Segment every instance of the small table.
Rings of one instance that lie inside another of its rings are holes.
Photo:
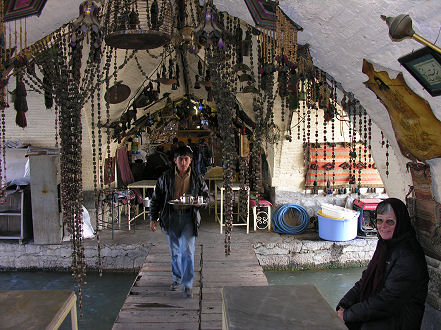
[[[140,181],[134,182],[126,186],[130,189],[137,188],[138,188],[142,189],[143,195],[143,202],[145,198],[145,190],[147,189],[151,189],[155,190],[157,180],[142,180]],[[134,221],[137,218],[142,215],[144,216],[144,221],[146,218],[146,211],[144,207],[143,206],[143,211],[139,213],[138,211],[137,215],[132,218],[131,219],[129,215],[128,225],[129,231],[130,229],[130,223]]]
[[[344,323],[338,317],[336,312],[327,302],[318,290],[314,285],[287,285],[285,286],[258,286],[226,287],[222,288],[222,310],[223,314],[222,321],[222,330],[233,329],[237,330],[254,329],[270,329],[274,330],[295,329],[347,329]]]
[[[206,176],[206,178],[205,178],[208,182],[208,190],[210,195],[211,193],[211,185],[213,181],[214,187],[218,182],[222,182],[223,180],[223,176],[216,177],[212,176]],[[209,214],[211,214],[211,209],[215,207],[211,204],[208,205]],[[218,202],[215,199],[214,203]]]
[[[71,313],[71,328],[77,330],[78,328],[77,321],[76,300],[76,296],[74,292],[70,290],[10,290],[6,291],[0,291],[0,324],[1,328],[22,329],[58,329],[68,314]]]
[[[224,189],[223,183],[216,183],[215,188],[215,194],[214,198],[215,202],[215,218],[220,224],[220,233],[222,234],[224,225],[225,227],[223,216],[224,197],[224,193],[225,187]],[[233,214],[237,215],[237,221],[235,224],[233,221],[233,226],[246,226],[248,235],[249,231],[249,187],[245,186],[247,193],[247,213],[246,217],[241,216],[240,211],[239,213],[240,207],[240,198],[238,198],[237,206],[238,212]],[[240,191],[243,185],[234,182],[231,186],[233,191]],[[220,192],[220,217],[218,213],[217,200],[217,195],[218,189]],[[242,218],[244,222],[240,222],[241,218]]]

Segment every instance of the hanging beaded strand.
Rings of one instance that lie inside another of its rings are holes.
[[[372,137],[372,121],[370,117],[369,116],[368,123],[368,143],[369,161],[369,168],[373,167],[372,166],[372,143],[371,145]]]
[[[304,95],[304,85],[302,80],[300,78],[299,83],[297,89],[298,89],[299,101],[300,108],[297,112],[297,140],[300,141],[301,135],[301,119],[303,122],[304,118],[304,106],[305,108],[304,102],[305,101],[301,100],[301,96]]]
[[[345,102],[341,101],[347,106],[348,120],[348,126],[349,152],[348,156],[349,158],[349,165],[348,169],[349,175],[348,187],[350,192],[351,185],[352,179],[352,174],[353,160],[352,153],[353,133],[354,133],[352,129],[352,106],[350,106],[349,101]],[[343,100],[347,100],[345,95]]]
[[[318,193],[318,186],[319,188],[318,179],[319,157],[318,156],[319,145],[318,140],[319,133],[318,132],[318,108],[315,103],[313,106],[313,108],[315,111],[315,166],[315,174],[314,172],[315,178],[315,183],[317,183],[317,187],[316,194]],[[317,100],[313,100],[314,103]],[[315,80],[315,76],[313,79]]]
[[[6,139],[6,119],[5,121],[6,115],[5,116],[6,110],[5,106],[1,106],[1,147],[2,157],[0,167],[0,204],[3,204],[6,200],[6,179],[7,181],[6,175],[6,171],[7,167],[6,162],[6,145],[5,147]]]
[[[386,175],[388,178],[389,172],[389,149],[390,145],[388,139],[386,139],[386,145],[385,143],[386,151],[386,164],[385,162],[386,168]]]
[[[59,111],[58,104],[55,103],[54,107],[54,111],[55,131],[55,148],[58,148],[59,146]]]
[[[306,102],[307,108],[307,134],[306,132],[307,138],[307,144],[308,150],[304,151],[308,154],[306,155],[313,156],[309,154],[311,149],[311,112],[312,106],[311,108],[312,96],[312,89],[311,82],[308,78],[307,85],[307,98]],[[314,190],[313,192],[314,194],[318,184],[316,180],[314,182]],[[316,158],[312,163],[318,160]],[[306,162],[308,158],[307,156],[306,160]]]
[[[106,99],[106,122],[107,154],[107,158],[108,162],[111,162],[111,141],[110,122],[111,124],[110,115],[110,104]],[[114,77],[114,81],[116,85],[117,79],[118,68],[117,63],[117,50],[118,49],[114,48],[113,57],[114,55],[114,68],[113,66],[114,72],[113,71]],[[110,191],[111,185],[111,174],[110,172],[112,167],[108,165],[107,169],[107,173],[105,173],[106,178],[107,176],[108,184],[108,188]],[[109,84],[107,79],[106,82],[106,90],[109,90]]]
[[[367,169],[368,165],[368,160],[367,156],[368,152],[368,138],[367,119],[367,113],[366,109],[363,108],[363,139],[364,165],[364,169]]]
[[[336,164],[335,149],[335,118],[337,114],[337,105],[338,107],[337,100],[337,85],[335,80],[333,80],[333,91],[334,89],[333,98],[333,104],[335,113],[333,115],[331,121],[331,132],[332,144],[331,142],[332,150],[332,163],[333,167],[332,172],[332,186],[334,190],[335,182],[335,168]]]
[[[363,164],[362,163],[362,141],[359,141],[358,152],[358,162],[357,166],[358,170],[358,188],[357,193],[358,191],[358,196],[360,196],[361,192],[360,193],[361,185]],[[363,110],[359,106],[358,111],[358,130],[360,138],[361,140],[363,125],[363,118],[362,114]]]
[[[4,204],[6,195],[5,192],[5,187],[4,183],[6,180],[6,168],[5,145],[5,134],[6,130],[5,119],[5,109],[7,106],[7,99],[6,95],[7,91],[6,86],[3,86],[0,91],[1,95],[0,103],[1,119],[0,146],[1,150],[0,165],[0,204]],[[5,33],[6,34],[4,22],[4,1],[0,1],[0,25],[1,33],[4,39],[6,39]],[[6,53],[7,46],[5,41],[0,46],[0,47],[3,52],[4,56],[3,61],[0,61],[0,72],[4,72],[4,64],[6,59],[7,51]]]
[[[351,107],[353,107],[353,111],[352,112],[353,116],[352,121],[352,148],[351,152],[352,164],[352,174],[350,184],[355,185],[356,183],[356,164],[357,154],[356,150],[357,142],[357,132],[356,128],[357,122],[357,111],[356,106],[353,99],[351,101]]]

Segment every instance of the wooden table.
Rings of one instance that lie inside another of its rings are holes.
[[[210,176],[209,178],[207,175],[205,179],[208,181],[208,186],[209,194],[211,194],[211,187],[213,181],[214,187],[215,187],[218,182],[223,182],[223,176],[215,177]],[[209,213],[210,215],[211,213],[211,209],[214,208],[214,204],[218,202],[215,200],[214,199],[214,203],[209,203],[208,207]]]
[[[327,302],[318,290],[314,285],[302,285],[294,286],[289,285],[285,286],[269,286],[265,287],[259,286],[225,287],[222,290],[222,310],[223,314],[222,323],[222,330],[261,329],[283,330],[288,329],[347,329],[344,323],[338,317],[336,312]]]
[[[77,330],[78,328],[77,323],[76,296],[74,292],[70,290],[10,290],[6,291],[0,291],[0,328],[21,329],[58,329],[68,314],[71,313],[71,328]]]
[[[155,190],[157,180],[142,180],[140,181],[134,182],[126,186],[130,189],[138,188],[142,190],[143,202],[145,198],[145,190],[147,189],[151,189]],[[130,216],[130,212],[129,214],[128,227],[130,231],[130,223],[140,216],[143,215],[145,221],[146,217],[146,210],[143,206],[143,211],[141,212],[137,212],[137,215],[132,218]]]
[[[224,205],[224,193],[225,187],[223,186],[223,182],[218,182],[215,186],[215,194],[214,198],[215,202],[215,218],[220,224],[220,233],[222,234],[224,225],[225,226],[223,217],[224,213],[223,211]],[[240,198],[238,198],[237,205],[237,213],[233,213],[233,216],[237,215],[236,219],[238,221],[236,222],[233,221],[233,226],[246,226],[247,234],[249,233],[249,187],[245,186],[247,193],[247,213],[246,217],[241,215],[239,211],[240,211]],[[241,191],[242,185],[238,183],[233,183],[231,186],[233,191]],[[217,200],[217,195],[218,189],[220,192],[220,214],[218,213]]]

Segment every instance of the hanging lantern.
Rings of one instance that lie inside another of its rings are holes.
[[[214,5],[212,0],[207,0],[204,5],[201,12],[200,17],[200,21],[198,25],[194,30],[194,40],[202,46],[206,46],[208,44],[212,44],[216,45],[220,48],[223,48],[224,44],[222,38],[223,34],[223,30],[222,25],[219,21],[219,16],[216,8]]]
[[[172,19],[173,15],[172,10],[173,9],[170,0],[162,0],[146,1],[136,0],[134,2],[127,0],[109,2],[108,10],[110,11],[110,21],[107,27],[105,39],[106,44],[112,47],[122,49],[154,49],[165,45],[170,42],[172,31]]]

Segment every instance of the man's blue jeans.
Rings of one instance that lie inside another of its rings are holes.
[[[172,272],[174,281],[180,282],[183,288],[186,287],[192,288],[194,273],[194,261],[195,243],[194,226],[191,213],[190,212],[184,213],[176,212],[172,212],[168,236],[171,259]]]

